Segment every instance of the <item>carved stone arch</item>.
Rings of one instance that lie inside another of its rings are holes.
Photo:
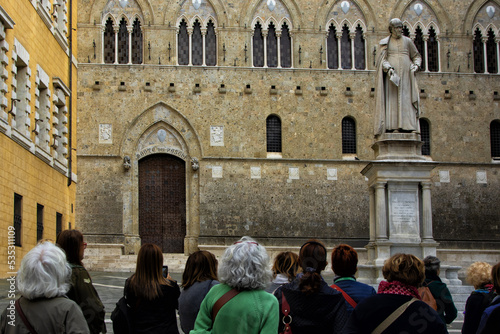
[[[163,14],[164,15],[162,19],[163,24],[167,25],[172,18],[176,18],[177,26],[181,21],[179,18],[182,16],[187,17],[189,16],[180,12],[187,1],[191,2],[193,0],[180,0],[176,5],[170,6],[166,6],[167,8]],[[209,4],[215,13],[216,19],[219,24],[224,24],[228,25],[228,19],[226,5],[223,1],[219,0],[202,0]],[[190,22],[190,18],[186,18],[186,22]],[[208,15],[213,17],[215,15]],[[204,20],[200,21],[203,22]]]
[[[216,18],[212,16],[208,16],[205,21],[204,23],[204,27],[206,27],[210,21],[212,21],[214,25],[214,28],[217,29],[218,27],[218,23]]]
[[[262,27],[262,29],[267,29],[267,27],[263,19],[259,17],[255,17],[252,22],[250,28],[251,26],[252,31],[253,31],[256,24],[259,23]]]
[[[347,19],[343,19],[340,24],[340,30],[341,28],[341,31],[346,24],[348,28],[350,33],[354,32],[353,31],[353,26],[351,22]]]
[[[113,26],[117,25],[119,21],[117,19],[113,14],[109,13],[103,17],[102,24],[103,28],[105,26],[109,18],[111,18]]]
[[[292,21],[287,18],[282,18],[280,22],[279,23],[279,30],[281,30],[282,26],[286,23],[288,27],[289,31],[292,31],[293,27]]]
[[[465,34],[473,25],[475,20],[478,13],[486,4],[490,2],[496,4],[499,8],[500,6],[500,0],[477,0],[472,3],[467,10],[464,20],[462,28],[462,33]],[[474,31],[475,29],[471,30]]]
[[[194,26],[194,23],[198,20],[199,23],[201,27],[205,27],[204,20],[201,16],[197,15],[196,15],[192,17],[189,22],[189,26]]]
[[[441,32],[439,26],[436,22],[432,21],[428,24],[426,32],[428,35],[431,28],[431,27],[435,29],[434,30],[436,34],[436,36],[440,36]]]
[[[364,21],[360,19],[359,19],[355,21],[353,25],[353,31],[355,31],[357,29],[358,25],[361,26],[362,29],[365,34],[367,31],[367,27]]]
[[[273,23],[275,27],[276,31],[277,31],[281,28],[278,25],[279,20],[273,17],[271,17],[266,20],[264,29],[266,30],[268,29],[270,24]]]
[[[427,30],[426,25],[422,22],[421,21],[417,21],[414,25],[413,29],[415,34],[416,32],[416,31],[420,26],[420,30],[421,28],[423,34],[427,34]]]
[[[483,37],[487,36],[486,35],[487,30],[485,30],[485,28],[482,24],[478,23],[477,23],[473,26],[472,30],[472,34],[470,35],[474,36],[476,30],[479,29]]]
[[[138,183],[139,173],[139,160],[146,156],[159,153],[177,156],[186,162],[186,221],[185,254],[197,250],[197,242],[199,234],[199,184],[198,169],[199,161],[203,155],[201,143],[198,134],[186,117],[163,102],[160,102],[148,108],[134,119],[125,131],[120,147],[120,154],[125,161],[129,161],[130,167],[126,173],[122,188],[122,193],[124,206],[123,215],[123,231],[125,238],[125,248],[137,252],[140,247],[139,228],[139,187]]]
[[[326,23],[325,28],[325,29],[328,34],[331,25],[333,24],[333,25],[338,33],[340,30],[340,26],[338,22],[332,18]]]
[[[129,17],[124,13],[121,13],[118,17],[116,23],[117,25],[121,25],[120,24],[123,18],[124,20],[125,18],[125,21],[127,25],[127,26],[131,25]]]
[[[498,36],[499,38],[498,29],[494,23],[489,23],[485,30],[487,34],[488,33],[490,29],[491,29],[497,38]]]
[[[453,27],[447,11],[442,5],[441,3],[433,1],[431,5],[430,0],[417,0],[424,3],[425,3],[428,8],[433,12],[442,28],[444,31],[448,30],[451,32]],[[416,0],[407,3],[407,0],[398,0],[397,4],[393,8],[393,10],[391,14],[391,18],[401,18],[407,9],[409,9],[413,5]],[[386,25],[388,26],[388,21]]]
[[[336,6],[340,4],[344,0],[339,0],[331,2],[331,0],[323,0],[316,13],[314,21],[314,26],[322,25],[326,23],[326,27],[330,26],[332,19],[330,14]],[[373,27],[378,26],[376,18],[374,14],[376,12],[368,1],[364,0],[350,0],[360,11],[366,27],[373,26]],[[343,24],[339,26],[343,26]],[[338,26],[335,27],[338,28]]]
[[[410,22],[406,20],[402,21],[403,27],[407,26],[406,27],[408,28],[409,32],[411,35],[415,34],[415,30],[413,24]]]
[[[144,21],[143,17],[139,14],[137,13],[135,14],[131,17],[131,21],[129,21],[133,24],[136,20],[137,19],[138,19],[141,25],[141,29],[145,24],[144,25]]]
[[[188,27],[189,27],[191,23],[190,22],[189,18],[184,15],[182,15],[178,17],[176,23],[176,28],[179,29],[179,27],[182,21],[184,20],[186,23]]]
[[[109,0],[96,0],[91,4],[91,8],[89,11],[88,23],[93,25],[94,20],[97,22],[101,21],[103,11],[107,4]],[[154,13],[151,5],[150,0],[128,0],[131,1],[135,1],[138,5],[142,13],[143,18],[144,22],[150,22],[154,25]]]
[[[250,26],[252,27],[255,25],[256,11],[261,3],[267,0],[251,0],[249,1],[245,1],[240,14],[240,19],[236,22],[242,27],[251,22]],[[280,1],[287,10],[292,22],[294,23],[293,26],[299,26],[303,25],[301,12],[299,6],[296,2],[296,0],[276,0]],[[260,23],[264,22],[264,20]]]

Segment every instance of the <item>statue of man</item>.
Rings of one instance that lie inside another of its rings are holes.
[[[411,39],[402,35],[403,26],[400,19],[395,18],[390,20],[389,29],[391,35],[385,38],[380,41],[380,54],[377,63],[376,92],[376,112],[374,132],[375,136],[381,135],[386,132],[412,132],[419,133],[419,124],[418,119],[420,114],[419,91],[415,74],[418,70],[421,64],[422,59],[416,47]]]

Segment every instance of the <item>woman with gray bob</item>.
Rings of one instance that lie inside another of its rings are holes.
[[[272,273],[269,268],[270,260],[265,248],[249,237],[244,237],[227,248],[221,259],[218,275],[221,284],[212,287],[201,304],[194,329],[189,333],[193,334],[210,333],[243,333],[247,334],[266,333],[276,334],[278,330],[278,302],[275,297],[264,290],[271,281]]]
[[[23,257],[17,276],[17,285],[21,296],[15,304],[13,300],[2,314],[1,319],[1,333],[7,333],[89,333],[87,323],[79,306],[73,301],[64,296],[70,287],[69,282],[71,271],[63,251],[52,243],[47,241],[37,245]]]

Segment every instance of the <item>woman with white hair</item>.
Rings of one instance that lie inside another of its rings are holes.
[[[269,257],[264,247],[248,237],[244,237],[226,249],[221,259],[218,276],[221,284],[212,287],[201,304],[194,329],[189,333],[193,334],[210,333],[241,333],[250,334],[263,333],[276,334],[278,330],[278,302],[276,298],[264,290],[271,281],[272,275],[269,264]]]
[[[1,333],[57,333],[89,333],[87,323],[79,306],[73,301],[64,296],[69,289],[69,279],[72,271],[67,263],[65,254],[61,249],[50,242],[44,242],[37,245],[25,255],[21,262],[17,277],[17,284],[21,297],[14,303],[13,300],[1,315]]]

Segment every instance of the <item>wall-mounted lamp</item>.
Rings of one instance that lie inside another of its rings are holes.
[[[301,47],[299,44],[299,52],[298,50],[299,56],[299,64],[301,64],[301,56],[302,50],[301,52]],[[300,31],[300,26],[299,29]]]
[[[224,63],[226,59],[226,50],[225,43],[223,43],[223,59]]]
[[[447,66],[448,70],[450,66],[450,58],[451,54],[450,49],[448,49],[447,54]]]
[[[95,60],[96,58],[96,47],[95,38],[93,41],[93,49],[94,53],[93,56]]]
[[[244,54],[245,52],[245,63],[247,63],[247,58],[248,60],[247,54],[248,48],[247,50],[247,45],[245,42]]]
[[[168,51],[169,63],[171,60],[171,45],[169,41],[168,46]]]
[[[377,65],[376,64],[376,54],[377,52],[376,47],[374,47],[373,52],[373,66]]]
[[[322,45],[321,45],[319,53],[320,53],[320,64],[322,64],[322,61],[323,49]]]
[[[150,61],[151,59],[151,48],[150,41],[148,41],[148,47],[149,57],[148,57]]]

